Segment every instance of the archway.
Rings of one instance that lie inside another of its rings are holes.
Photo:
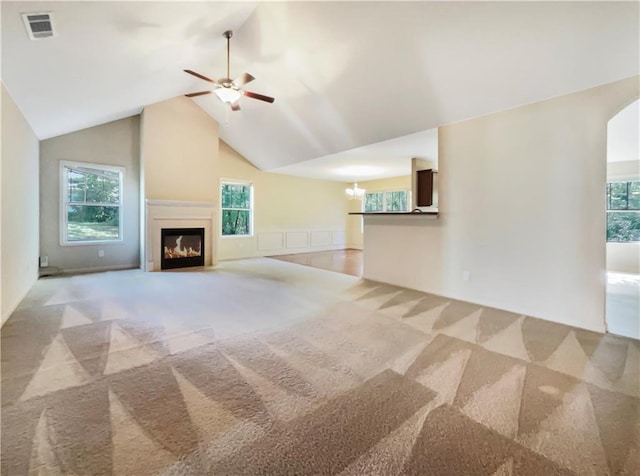
[[[607,233],[606,254],[607,272],[606,323],[608,332],[633,338],[640,339],[640,149],[640,103],[636,100],[616,114],[607,124]]]

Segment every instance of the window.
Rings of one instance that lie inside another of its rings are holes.
[[[366,193],[364,203],[364,212],[382,212],[384,209],[384,192],[375,192],[373,193]]]
[[[386,211],[396,211],[394,212],[403,211],[408,211],[407,203],[408,193],[404,190],[399,191],[390,191],[385,193]]]
[[[625,182],[613,182],[607,184],[607,241],[612,242],[636,242],[640,241],[640,181],[629,181]]]
[[[223,236],[246,236],[252,234],[252,223],[253,187],[251,183],[229,182],[223,182],[221,186],[221,200],[222,218],[221,231]]]
[[[398,191],[387,191],[366,193],[364,201],[364,212],[400,212],[408,210],[408,204],[409,194],[407,190],[400,190]]]
[[[118,241],[122,240],[122,196],[124,168],[104,165],[60,161],[61,179],[61,244],[81,244],[99,242]]]

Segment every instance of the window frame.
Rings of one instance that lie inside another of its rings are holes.
[[[633,213],[640,216],[640,208],[629,208],[629,189],[631,183],[640,183],[640,179],[636,177],[634,178],[624,178],[611,179],[607,180],[605,195],[605,207],[606,211],[605,226],[605,237],[606,243],[640,243],[640,239],[631,241],[631,240],[624,241],[614,240],[610,240],[608,235],[609,219],[610,214],[627,213]],[[626,185],[626,208],[610,208],[611,204],[611,186],[614,184],[619,184],[621,183]]]
[[[254,197],[255,193],[254,188],[254,182],[247,180],[221,178],[223,179],[220,179],[219,192],[220,213],[219,230],[218,234],[220,238],[226,239],[241,238],[251,238],[255,236],[254,223]],[[249,234],[233,234],[229,235],[223,234],[223,224],[224,210],[247,210],[249,213],[248,225],[249,223]],[[242,185],[249,186],[249,208],[233,208],[223,207],[222,189],[224,185]]]
[[[60,188],[59,211],[59,232],[60,246],[79,246],[122,243],[124,240],[124,197],[125,175],[126,171],[125,167],[104,164],[84,162],[61,160],[59,164],[59,184]],[[68,175],[65,169],[72,169],[75,168],[84,168],[115,172],[119,172],[119,203],[81,203],[80,206],[101,206],[118,207],[118,219],[119,237],[116,239],[100,240],[80,240],[68,241],[68,220],[67,207],[77,202],[69,202],[68,197]]]
[[[411,190],[404,188],[392,188],[394,189],[372,190],[368,190],[363,198],[362,203],[362,212],[367,213],[402,213],[409,212],[411,208]],[[393,192],[406,192],[405,211],[388,210],[387,199],[387,194]],[[366,196],[372,194],[382,194],[382,211],[373,211],[367,212],[365,208],[366,206]]]

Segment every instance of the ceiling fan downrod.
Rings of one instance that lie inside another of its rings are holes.
[[[227,40],[227,78],[231,78],[230,73],[230,39],[231,39],[233,35],[233,31],[232,30],[228,30],[223,33],[223,35]]]

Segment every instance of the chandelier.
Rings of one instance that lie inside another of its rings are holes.
[[[362,200],[366,192],[366,190],[358,187],[358,186],[357,182],[354,182],[354,184],[352,188],[346,188],[345,191],[347,195],[348,198],[352,200],[355,199]]]

